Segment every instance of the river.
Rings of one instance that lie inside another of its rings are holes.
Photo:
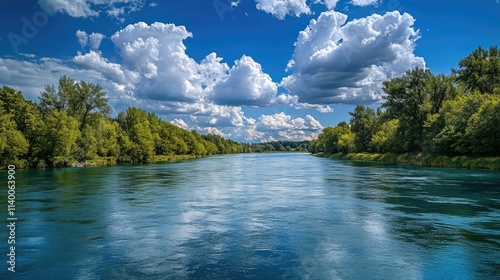
[[[500,279],[500,172],[477,171],[329,160],[302,153],[272,153],[268,154],[245,154],[218,156],[161,164],[123,165],[106,167],[33,170],[18,170],[16,174],[16,273],[7,272],[7,228],[3,225],[1,246],[4,269],[0,273],[1,279]],[[4,198],[0,203],[6,225],[7,194],[5,185]]]

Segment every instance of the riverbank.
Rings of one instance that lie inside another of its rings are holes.
[[[460,156],[453,156],[437,155],[418,153],[390,154],[354,153],[344,154],[340,153],[336,154],[329,154],[319,153],[313,155],[333,159],[362,161],[409,164],[414,166],[435,167],[460,168],[475,169],[500,170],[500,157],[482,157]]]
[[[106,166],[115,165],[121,163],[135,163],[133,162],[119,162],[115,159],[110,157],[100,158],[83,162],[78,162],[74,163],[69,167],[83,167],[102,166]],[[185,160],[189,159],[200,158],[200,156],[190,155],[156,155],[146,161],[141,163],[161,163],[178,160]]]
[[[33,167],[29,167],[29,163],[25,160],[19,160],[11,164],[16,165],[16,169],[33,169],[56,168],[79,168],[88,167],[107,166],[111,166],[123,163],[162,163],[171,161],[193,159],[202,157],[203,156],[187,155],[156,155],[146,161],[141,162],[123,161],[119,161],[113,157],[102,157],[85,161],[83,162],[73,161],[69,162],[65,161],[56,161],[55,166],[48,166],[44,161],[40,161],[37,166]],[[0,170],[5,170],[8,166],[0,166]]]

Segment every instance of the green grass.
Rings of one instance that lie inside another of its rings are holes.
[[[174,160],[182,160],[198,158],[198,156],[190,155],[156,155],[152,157],[148,162],[155,163],[166,162]]]
[[[500,170],[500,157],[488,157],[466,156],[451,156],[416,153],[392,154],[393,153],[381,154],[370,153],[328,154],[324,154],[320,153],[315,155],[333,159],[339,159],[359,161],[368,161],[392,163],[399,163],[408,164],[416,166],[437,167],[463,168],[472,169],[479,169]]]

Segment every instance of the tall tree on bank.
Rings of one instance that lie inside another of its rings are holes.
[[[422,149],[422,140],[424,128],[427,117],[431,110],[431,105],[429,101],[430,97],[428,93],[427,85],[432,76],[431,72],[427,69],[415,68],[406,72],[402,77],[398,77],[383,83],[383,89],[386,94],[386,101],[382,106],[388,109],[386,111],[390,119],[398,119],[400,122],[397,137],[400,142],[400,146],[403,151],[413,151]]]
[[[453,74],[456,75],[457,81],[463,84],[466,88],[467,92],[473,92],[477,91],[483,94],[487,93],[492,94],[497,88],[497,93],[500,94],[500,49],[496,46],[491,46],[488,51],[480,46],[465,58],[458,63],[459,67],[458,69],[452,69]]]
[[[356,135],[354,142],[358,151],[364,152],[368,151],[369,145],[373,135],[377,128],[377,116],[374,110],[370,108],[363,105],[357,105],[354,112],[348,112],[352,116],[350,120],[350,124],[352,132]]]
[[[111,111],[106,95],[101,86],[83,81],[78,82],[66,76],[62,76],[59,81],[57,92],[54,85],[47,85],[39,98],[42,112],[47,113],[53,110],[62,111],[66,111],[68,115],[77,119],[80,123],[79,128],[82,132],[88,122],[89,115],[93,113],[98,113],[104,115],[108,115]]]

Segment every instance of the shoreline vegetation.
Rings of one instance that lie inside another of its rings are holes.
[[[409,70],[400,77],[396,77],[383,83],[384,101],[381,107],[375,109],[364,105],[356,106],[348,123],[344,121],[333,127],[326,127],[309,146],[309,152],[329,158],[400,163],[422,166],[450,167],[500,170],[500,48],[493,46],[487,50],[480,47],[458,63],[458,69],[452,69],[452,74],[447,76],[443,74],[435,75],[428,69],[417,68]]]
[[[6,169],[8,165],[14,165],[19,168],[83,167],[101,165],[112,165],[120,163],[139,163],[166,162],[172,160],[199,158],[212,155],[277,151],[308,151],[309,141],[296,142],[288,141],[280,141],[268,143],[239,143],[215,134],[201,134],[194,130],[189,131],[162,119],[154,113],[134,107],[130,107],[112,117],[106,94],[100,85],[75,80],[62,75],[57,86],[47,85],[40,95],[38,103],[25,99],[22,92],[6,86],[0,87],[0,169]]]
[[[281,151],[305,151],[331,158],[401,163],[407,163],[415,165],[500,170],[500,48],[493,46],[487,50],[480,47],[458,63],[458,69],[452,69],[452,75],[433,75],[429,69],[413,68],[400,76],[384,82],[382,87],[384,103],[376,109],[363,105],[356,106],[348,123],[344,121],[333,127],[325,127],[317,138],[309,142],[280,141],[254,144],[241,143],[213,134],[202,135],[195,130],[189,131],[164,120],[154,113],[134,107],[130,107],[112,117],[106,94],[100,85],[74,80],[66,76],[61,77],[57,86],[48,84],[40,94],[38,103],[24,99],[23,93],[7,86],[0,87],[0,170],[12,165],[21,168],[79,167],[125,163],[146,163],[195,158],[213,155]]]
[[[438,155],[419,153],[409,153],[397,154],[387,153],[383,154],[375,153],[350,153],[346,154],[340,153],[332,154],[318,153],[312,155],[330,159],[369,162],[377,162],[395,164],[405,164],[414,166],[425,167],[459,168],[468,169],[475,169],[500,171],[500,157],[488,157],[466,156],[460,156]]]

